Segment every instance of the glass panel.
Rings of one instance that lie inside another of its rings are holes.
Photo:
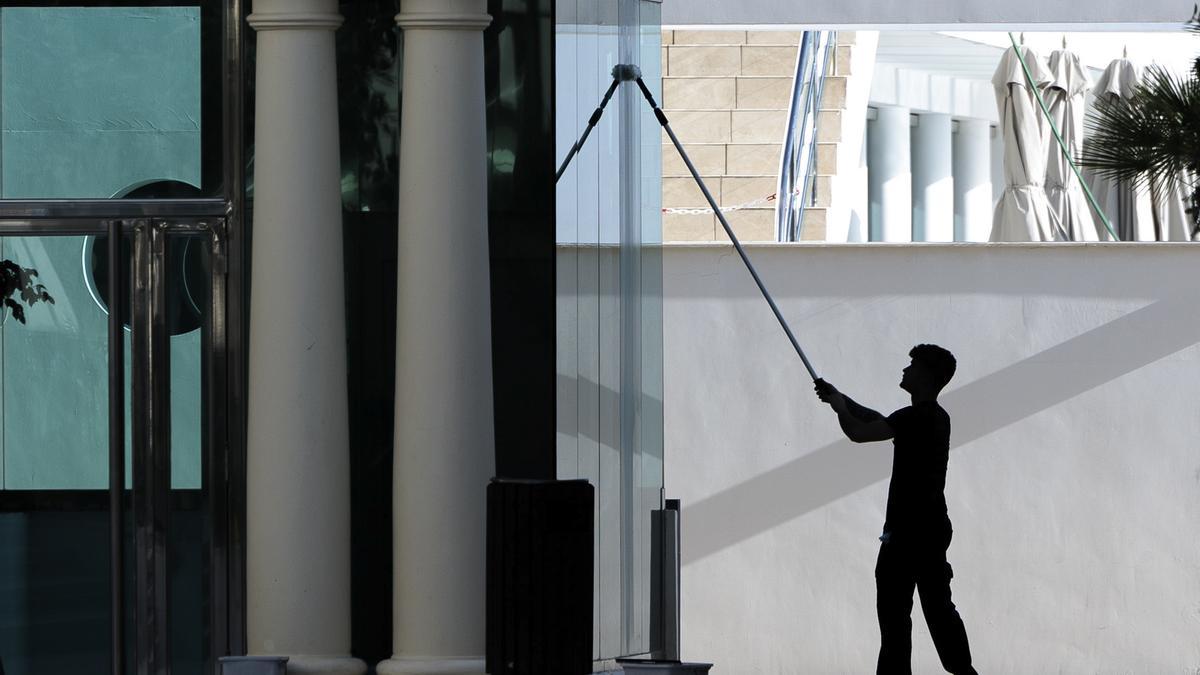
[[[202,488],[202,429],[204,409],[202,403],[202,328],[208,320],[210,304],[210,246],[207,232],[184,236],[171,237],[168,246],[168,321],[170,325],[171,423],[171,486],[173,490],[189,489],[196,490]]]
[[[0,329],[0,367],[4,386],[0,398],[0,620],[0,657],[8,673],[108,672],[110,657],[110,583],[109,576],[107,315],[90,297],[79,260],[85,237],[7,237],[0,240],[0,257],[38,270],[38,279],[55,298],[55,305],[39,304],[26,310],[27,324],[18,323],[7,311]],[[69,493],[47,493],[48,488],[73,490]]]
[[[596,487],[596,573],[594,657],[601,658],[647,653],[650,643],[650,511],[660,507],[662,481],[661,232],[660,217],[661,133],[636,85],[622,85],[557,186],[557,260],[558,478],[588,478]],[[660,67],[659,4],[640,0],[616,0],[601,3],[561,0],[556,4],[556,146],[560,163],[577,139],[611,81],[611,70],[619,63],[637,63],[657,97]]]
[[[26,420],[26,424],[3,424],[4,488],[9,489],[42,490],[107,489],[107,389],[94,389],[79,384],[107,385],[107,236],[95,237],[7,237],[0,246],[0,256],[39,271],[39,280],[55,298],[55,305],[39,305],[28,313],[28,329],[14,322],[0,328],[3,338],[4,408],[11,418]],[[207,314],[207,239],[189,240],[172,249],[168,262],[172,282],[168,298],[173,386],[172,424],[172,488],[199,489],[201,468],[200,327]],[[129,416],[131,395],[129,306],[121,309],[126,329],[125,341],[126,431],[126,486],[132,485]],[[27,393],[25,383],[33,377],[49,382],[45,395]],[[55,410],[72,410],[69,425],[54,417]],[[127,236],[123,254],[128,265],[130,247]],[[82,455],[75,448],[90,448]]]
[[[338,5],[345,22],[336,32],[338,105],[346,279],[346,323],[348,344],[355,345],[348,353],[350,464],[351,589],[351,653],[371,664],[392,656],[392,555],[391,528],[394,371],[396,311],[397,206],[400,84],[398,75],[402,70],[402,34],[394,22],[395,0],[340,0]]]
[[[615,411],[616,386],[605,389],[601,382],[602,359],[611,365],[616,354],[601,355],[601,312],[614,304],[603,300],[600,283],[602,267],[611,271],[615,264],[602,265],[602,258],[616,258],[611,246],[606,254],[601,247],[601,222],[606,222],[611,241],[616,239],[614,199],[620,199],[616,181],[618,105],[614,100],[557,185],[556,204],[557,347],[558,377],[557,467],[559,479],[584,478],[596,486],[594,549],[598,560],[595,568],[593,657],[620,655],[620,601],[619,487],[611,458],[616,440],[608,424],[602,433],[601,410]],[[582,132],[609,83],[608,71],[617,60],[616,4],[559,0],[556,6],[556,153],[559,163]]]
[[[622,110],[631,92],[624,86],[610,104],[603,121],[588,141],[598,146],[595,180],[597,218],[595,231],[580,234],[589,247],[587,271],[594,274],[592,323],[595,366],[594,379],[580,385],[595,387],[597,407],[587,412],[593,417],[598,441],[595,482],[598,511],[596,526],[598,532],[597,567],[599,572],[600,656],[606,657],[628,653],[624,648],[625,599],[623,590],[624,558],[621,501],[621,384],[621,348],[622,324],[620,250],[623,186],[621,174],[625,137],[622,132]],[[611,69],[620,62],[620,11],[618,2],[600,2],[592,29],[597,59],[588,79],[581,77],[579,90],[583,97],[592,99],[594,107],[611,80]]]
[[[215,26],[211,15],[220,8],[179,7],[19,7],[0,10],[0,198],[13,199],[122,197],[149,182],[178,181],[206,194],[213,194],[220,188],[220,39],[206,38],[213,46],[201,53],[202,26]],[[202,104],[202,80],[214,82],[213,91]]]
[[[3,486],[5,490],[104,490],[108,489],[107,313],[94,297],[95,287],[90,272],[91,260],[81,263],[81,252],[90,252],[92,237],[7,237],[0,241],[0,256],[39,272],[38,280],[56,300],[54,305],[39,304],[26,311],[27,324],[20,324],[8,316],[0,330],[3,370],[2,430]]]
[[[401,34],[394,22],[395,2],[388,0],[364,0],[349,2],[341,0],[338,11],[345,19],[336,34],[337,62],[340,66],[337,75],[343,209],[346,213],[365,212],[396,213],[400,91],[399,78],[401,56],[399,41]]]
[[[27,308],[24,326],[6,314],[0,328],[0,528],[0,657],[8,673],[73,672],[107,672],[109,657],[109,595],[107,311],[109,307],[107,237],[42,236],[0,238],[0,257],[38,271],[38,277],[56,301]],[[168,562],[171,600],[172,668],[175,673],[204,673],[209,650],[209,512],[202,480],[204,464],[203,330],[209,311],[209,242],[207,234],[172,238],[167,257],[168,328],[171,333],[172,485]],[[132,486],[130,447],[130,333],[126,331],[126,487]],[[126,527],[126,588],[131,589],[133,553],[132,527]],[[132,655],[132,597],[127,598],[127,655]],[[128,326],[129,302],[120,310]]]
[[[613,516],[612,481],[601,476],[601,458],[612,456],[611,432],[601,436],[601,396],[613,397],[616,390],[601,387],[601,233],[601,219],[613,220],[616,216],[607,198],[618,192],[611,173],[616,159],[617,104],[612,104],[557,185],[557,303],[559,388],[558,478],[585,478],[596,487],[594,546],[597,558],[593,607],[594,616],[593,657],[619,654],[619,535]],[[560,162],[585,127],[588,116],[597,105],[608,83],[606,68],[616,62],[616,4],[561,0],[557,6],[556,46],[557,154]],[[602,175],[608,180],[608,190],[601,190]],[[613,10],[602,17],[605,6]]]
[[[622,290],[625,361],[622,388],[624,394],[622,503],[626,541],[626,653],[644,654],[650,651],[651,557],[651,512],[662,507],[663,434],[662,429],[662,314],[661,203],[662,132],[647,101],[631,86],[626,89],[632,101],[627,124],[629,159],[623,172],[629,210],[622,238]],[[628,0],[621,10],[630,16],[622,19],[624,61],[637,64],[655,99],[661,103],[661,4],[646,0]]]

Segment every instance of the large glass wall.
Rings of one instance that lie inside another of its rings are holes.
[[[662,505],[662,293],[660,192],[661,130],[634,83],[620,85],[599,123],[557,185],[557,477],[587,479],[597,487],[595,549],[594,656],[597,660],[651,652],[650,597],[650,513]],[[558,0],[556,7],[556,144],[558,161],[565,157],[611,82],[614,65],[636,64],[657,98],[660,84],[660,4],[649,0]]]

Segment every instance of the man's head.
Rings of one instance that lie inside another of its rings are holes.
[[[900,387],[909,393],[936,396],[952,378],[956,369],[956,358],[947,350],[939,346],[930,344],[920,344],[910,350],[911,364],[904,369]]]

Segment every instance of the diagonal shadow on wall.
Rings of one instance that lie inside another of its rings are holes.
[[[966,444],[1200,342],[1200,314],[1186,297],[1155,302],[943,395],[943,404],[954,414],[954,446]],[[783,465],[685,507],[682,563],[690,564],[889,477],[891,467],[890,448],[880,444],[860,445],[843,440],[820,448]],[[1177,330],[1165,331],[1162,326],[1174,326]],[[1028,385],[1033,381],[1040,383],[1036,389]]]

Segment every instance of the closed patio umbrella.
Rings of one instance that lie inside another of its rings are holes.
[[[1158,238],[1155,232],[1153,210],[1149,194],[1145,191],[1140,191],[1127,181],[1119,181],[1090,170],[1085,174],[1097,203],[1109,218],[1120,240],[1127,241],[1154,241]],[[1094,94],[1097,98],[1105,97],[1127,99],[1133,96],[1139,82],[1139,75],[1135,66],[1127,58],[1113,60],[1096,83]],[[1112,240],[1107,232],[1101,232],[1101,240]]]
[[[1053,51],[1048,62],[1052,80],[1043,95],[1052,119],[1073,159],[1077,157],[1082,143],[1086,96],[1091,87],[1091,80],[1084,69],[1078,56],[1072,52],[1063,49]],[[1100,238],[1097,221],[1093,216],[1082,187],[1058,142],[1051,142],[1048,149],[1046,179],[1046,190],[1051,208],[1059,219],[1067,239],[1074,241],[1096,241]]]
[[[1065,239],[1057,216],[1051,208],[1045,191],[1046,159],[1050,132],[1034,93],[1027,84],[1026,75],[1014,47],[1006,50],[992,80],[996,96],[1004,148],[1005,189],[996,207],[990,240],[994,242],[1009,241],[1048,241]],[[1022,45],[1021,50],[1035,86],[1042,88],[1052,82],[1047,68],[1031,49]]]

